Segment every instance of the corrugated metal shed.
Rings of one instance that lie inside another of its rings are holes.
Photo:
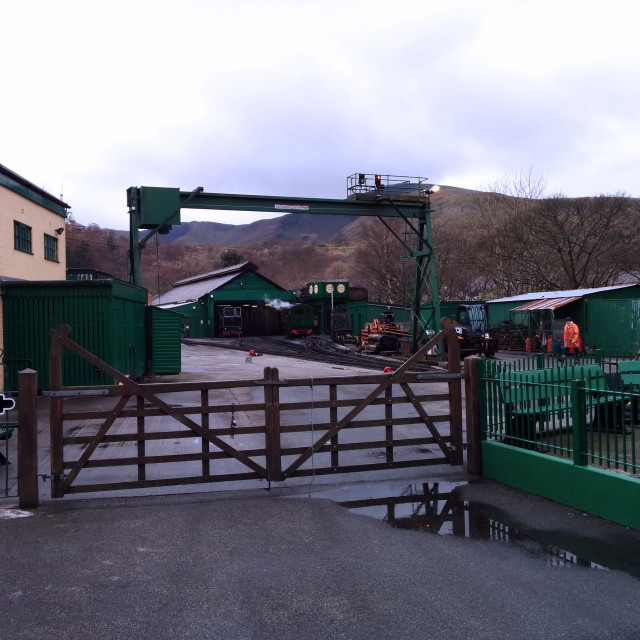
[[[633,356],[640,350],[640,295],[637,299],[614,299],[592,300],[587,303],[588,333],[592,344],[608,352],[622,354],[626,357]]]
[[[149,363],[148,370],[155,374],[176,374],[181,372],[181,339],[182,317],[179,313],[156,307],[148,307],[148,336],[149,344],[148,349]]]
[[[145,314],[147,290],[115,279],[85,281],[29,281],[3,282],[5,352],[3,361],[6,369],[5,385],[7,390],[17,390],[17,372],[27,366],[37,370],[39,387],[47,390],[49,383],[48,359],[50,344],[49,330],[67,323],[71,328],[71,339],[118,370],[135,378],[144,374],[146,359]],[[112,379],[68,350],[63,355],[63,385],[70,386],[113,384]]]
[[[510,335],[510,349],[524,349],[528,338],[534,350],[549,344],[548,340],[562,340],[564,316],[571,316],[579,326],[581,339],[586,347],[625,352],[634,351],[638,343],[637,328],[640,324],[638,313],[640,301],[640,284],[628,284],[614,286],[557,291],[535,292],[488,301],[490,324],[492,328],[508,322]]]
[[[632,284],[603,287],[553,291],[540,291],[493,299],[487,301],[488,307],[489,323],[491,327],[497,327],[510,321],[510,312],[516,308],[531,302],[548,301],[565,298],[620,298],[625,299],[638,297],[640,289],[639,285]],[[580,302],[580,306],[584,303]]]
[[[620,285],[596,288],[589,288],[555,291],[533,292],[489,300],[488,304],[502,303],[507,302],[524,302],[528,301],[572,297],[581,297],[598,293],[618,290],[638,286],[634,284],[632,285]]]

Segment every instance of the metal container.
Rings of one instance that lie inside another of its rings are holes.
[[[136,378],[144,375],[146,359],[145,312],[148,294],[145,289],[114,279],[87,281],[26,281],[4,282],[2,291],[3,299],[5,390],[17,390],[18,371],[28,367],[37,370],[40,390],[49,388],[49,372],[48,363],[50,343],[49,330],[66,323],[71,326],[70,338],[84,348],[124,374]],[[83,359],[67,350],[63,357],[63,385],[70,386],[113,384],[113,379],[95,368]]]
[[[148,370],[155,374],[177,374],[181,372],[181,345],[182,315],[178,313],[157,307],[148,307],[147,311],[149,344],[148,348],[149,362]]]

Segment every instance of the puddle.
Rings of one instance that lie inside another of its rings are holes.
[[[528,528],[519,523],[506,512],[497,507],[462,499],[459,488],[468,483],[462,482],[426,482],[360,485],[354,484],[312,494],[313,497],[329,498],[353,512],[382,520],[397,528],[417,530],[436,535],[450,535],[504,544],[557,567],[577,566],[603,570],[621,570],[640,580],[640,555],[624,541],[596,539],[569,532]]]
[[[12,519],[32,516],[33,514],[32,512],[16,509],[8,508],[10,509],[4,509],[0,508],[0,520],[5,519]]]

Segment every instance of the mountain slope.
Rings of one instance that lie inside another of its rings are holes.
[[[291,213],[277,218],[257,221],[249,224],[234,225],[203,221],[187,222],[174,226],[169,234],[162,236],[163,241],[170,244],[175,242],[190,245],[258,246],[268,243],[278,243],[292,241],[315,244],[347,244],[359,238],[361,225],[367,218],[355,216],[335,215],[314,215]],[[431,196],[432,209],[440,214],[455,215],[464,214],[476,191],[443,185],[440,192]]]
[[[212,245],[257,246],[267,243],[293,241],[316,244],[328,242],[342,229],[358,218],[356,216],[288,214],[278,218],[258,221],[249,224],[235,225],[201,221],[195,222],[185,222],[172,228],[169,234],[161,236],[165,243],[177,242],[187,245]]]
[[[446,217],[447,219],[467,215],[469,211],[473,198],[481,192],[462,188],[447,186],[442,186],[440,191],[431,196],[431,204],[432,216]],[[351,244],[357,240],[361,234],[363,225],[372,218],[366,217],[357,217],[354,221],[344,227],[331,239],[330,244],[339,245]]]

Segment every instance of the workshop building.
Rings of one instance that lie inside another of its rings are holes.
[[[154,297],[152,305],[183,314],[183,336],[196,338],[269,335],[279,335],[285,332],[281,310],[290,307],[295,301],[295,292],[287,290],[257,273],[258,267],[250,262],[244,262],[223,269],[181,280],[173,284],[170,290]]]

